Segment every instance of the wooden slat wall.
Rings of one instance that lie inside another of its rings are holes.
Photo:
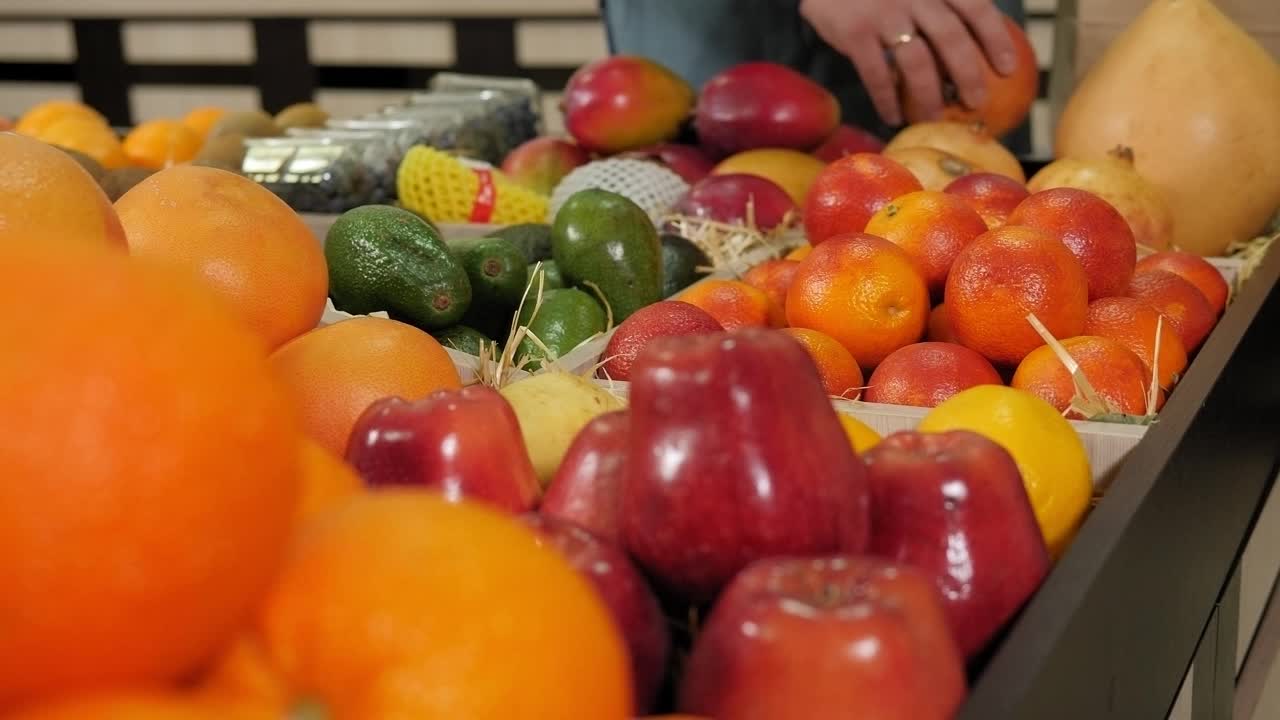
[[[312,3],[312,15],[267,19],[243,17],[138,17],[123,11],[116,17],[79,18],[37,17],[35,8],[0,7],[0,114],[14,116],[41,99],[86,97],[100,105],[113,122],[124,125],[154,117],[174,115],[201,103],[245,108],[264,103],[269,111],[289,102],[313,97],[338,115],[359,114],[402,96],[405,89],[422,87],[434,72],[445,70],[531,76],[546,88],[550,127],[560,127],[554,111],[558,92],[575,68],[606,53],[605,33],[591,1],[569,0],[528,4],[522,14],[496,0],[440,0],[419,3],[423,17],[366,17],[359,3]],[[1055,0],[1028,0],[1029,32],[1045,78],[1053,55]],[[1036,154],[1049,152],[1047,87],[1043,88],[1033,112],[1032,127]],[[110,74],[92,70],[116,62],[124,71]],[[136,2],[124,10],[142,12],[146,3]]]

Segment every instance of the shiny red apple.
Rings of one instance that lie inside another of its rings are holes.
[[[557,549],[594,587],[614,618],[626,641],[632,662],[636,709],[642,712],[650,708],[663,681],[670,642],[664,615],[644,579],[622,550],[573,524],[531,513],[521,517],[549,545]]]
[[[859,153],[877,153],[882,151],[885,145],[884,141],[875,135],[864,129],[846,124],[838,127],[812,154],[820,160],[829,163],[847,155]]]
[[[545,493],[538,511],[544,516],[574,523],[590,531],[598,537],[613,542],[620,541],[620,524],[622,509],[622,487],[627,445],[628,411],[622,410],[600,415],[588,423],[575,437]]]
[[[561,179],[574,169],[589,162],[591,156],[574,142],[550,137],[539,137],[523,143],[508,154],[501,167],[503,174],[518,184],[544,195],[550,195]]]
[[[945,720],[951,718],[966,694],[963,662],[948,628],[936,590],[928,578],[914,569],[867,557],[838,556],[817,558],[777,558],[764,560],[744,570],[722,594],[698,637],[688,662],[680,699],[680,711],[726,720],[794,720],[810,718],[864,720]]]
[[[478,500],[512,512],[530,511],[536,502],[540,486],[522,438],[515,413],[503,396],[491,388],[477,385],[458,390],[440,390],[412,403],[395,396],[375,402],[356,420],[345,457],[368,485],[412,485],[436,489],[451,501]]]
[[[961,651],[969,657],[981,650],[1038,587],[1050,568],[1050,558],[1015,461],[1001,446],[981,435],[966,430],[936,434],[899,432],[884,439],[865,454],[872,490],[872,528],[871,553],[918,569],[933,579],[940,592],[948,619]]]
[[[623,494],[622,528],[625,548],[667,595],[692,604],[706,604],[745,566],[764,557],[864,551],[867,539],[867,493],[862,462],[854,453],[811,360],[798,342],[777,331],[750,329],[730,333],[657,338],[639,355],[631,370],[630,423]]]
[[[711,173],[715,165],[714,161],[703,151],[695,146],[672,143],[665,143],[624,153],[619,157],[648,160],[660,163],[681,177],[686,183],[693,185]]]

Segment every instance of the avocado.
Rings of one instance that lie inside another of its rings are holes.
[[[566,287],[558,265],[552,260],[547,260],[540,263],[533,263],[528,266],[527,270],[529,283],[532,289],[530,293],[535,293],[538,288],[538,279],[535,269],[544,276],[542,284],[543,290],[560,289]]]
[[[429,331],[446,328],[457,323],[471,304],[472,290],[464,267],[449,251],[437,232],[426,222],[412,213],[392,206],[370,205],[356,208],[342,214],[328,231],[324,248],[330,276],[330,294],[337,309],[356,314],[386,311],[391,316]]]
[[[528,281],[528,272],[525,257],[518,249],[506,240],[494,236],[451,241],[448,246],[462,264],[472,288],[472,302],[463,322],[473,326],[485,333],[495,336],[505,335],[510,326],[513,314],[519,304]]]
[[[491,233],[489,237],[499,237],[507,240],[522,251],[526,257],[527,263],[533,263],[542,260],[547,260],[551,258],[551,229],[549,225],[537,223],[527,223],[508,226]]]
[[[491,346],[495,345],[494,341],[483,333],[465,325],[455,325],[455,326],[433,333],[433,337],[443,346],[469,354],[478,356],[482,345],[487,344]]]
[[[575,288],[557,289],[543,292],[541,305],[532,300],[526,301],[521,310],[519,321],[522,326],[526,326],[550,352],[552,360],[563,356],[593,336],[605,331],[606,316],[602,307],[587,293]],[[515,355],[516,360],[527,357],[531,360],[525,367],[531,371],[540,368],[546,356],[542,348],[527,337],[520,342]]]
[[[702,278],[708,271],[698,269],[710,267],[711,262],[707,255],[699,248],[683,236],[672,234],[662,234],[660,238],[663,261],[663,297],[668,298]]]
[[[600,189],[587,189],[572,195],[558,211],[552,229],[552,253],[567,285],[582,286],[589,282],[597,286],[609,304],[615,322],[620,322],[639,309],[662,299],[663,275],[661,246],[657,231],[646,213],[632,201],[620,195]]]

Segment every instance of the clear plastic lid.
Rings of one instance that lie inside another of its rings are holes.
[[[386,186],[379,178],[380,174],[366,164],[362,155],[364,148],[371,147],[370,138],[361,140],[330,137],[313,137],[294,136],[279,138],[259,138],[245,140],[246,152],[241,165],[241,173],[270,190],[299,212],[337,213],[362,205],[389,201]]]

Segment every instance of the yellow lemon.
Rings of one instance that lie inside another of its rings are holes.
[[[838,413],[841,424],[856,452],[860,454],[867,452],[883,438],[873,429],[853,416],[842,413]]]
[[[797,206],[803,206],[808,190],[817,176],[825,167],[824,163],[811,155],[791,149],[764,148],[746,151],[727,158],[714,168],[713,174],[745,173],[760,176],[772,181],[784,190]]]
[[[1003,386],[983,385],[961,392],[934,408],[918,425],[920,432],[943,432],[953,430],[970,430],[985,436],[1004,447],[1016,461],[1037,519],[1048,546],[1055,557],[1061,554],[1084,518],[1092,495],[1092,473],[1083,443],[1071,425],[1052,406],[1030,393]]]

